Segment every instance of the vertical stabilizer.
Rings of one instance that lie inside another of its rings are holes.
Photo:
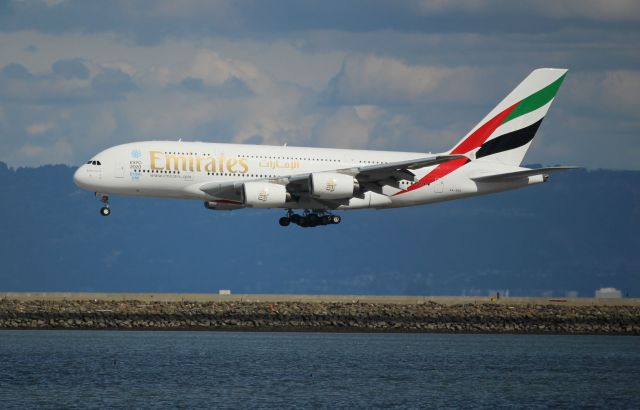
[[[568,70],[564,69],[542,68],[533,71],[451,150],[449,154],[469,154],[476,159],[484,158],[508,165],[520,165],[528,148],[548,110]]]

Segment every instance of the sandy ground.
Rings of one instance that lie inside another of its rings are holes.
[[[447,305],[489,303],[495,303],[513,305],[567,305],[571,306],[590,305],[615,306],[619,305],[630,306],[640,306],[640,299],[636,298],[604,299],[587,298],[537,297],[503,297],[499,299],[487,297],[438,296],[364,295],[298,295],[276,294],[233,294],[229,295],[184,293],[185,294],[161,293],[86,293],[64,292],[0,292],[0,299],[6,299],[24,301],[32,301],[39,300],[43,301],[84,300],[115,301],[135,300],[146,302],[154,301],[167,302],[185,301],[204,302],[208,301],[217,302],[302,302],[325,303],[347,303],[351,302],[387,304],[416,304],[432,302]]]

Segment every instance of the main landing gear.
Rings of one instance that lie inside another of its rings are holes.
[[[338,224],[342,221],[340,216],[331,214],[321,210],[315,211],[305,210],[303,215],[296,214],[290,209],[289,209],[286,216],[279,219],[279,224],[284,227],[293,223],[302,227],[314,227],[323,225]]]
[[[110,215],[111,211],[109,205],[109,199],[108,195],[105,195],[96,193],[96,196],[100,196],[100,198],[101,202],[105,205],[100,209],[100,214],[105,217]]]

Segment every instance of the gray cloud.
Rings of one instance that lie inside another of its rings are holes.
[[[216,97],[235,98],[249,97],[255,95],[245,82],[237,77],[233,76],[226,79],[222,84],[213,86],[205,84],[204,79],[188,76],[180,81],[180,86],[183,90],[193,92],[206,92]]]
[[[578,28],[598,24],[608,27],[612,24],[623,25],[631,29],[640,19],[640,6],[634,0],[624,0],[613,2],[602,0],[556,0],[551,8],[547,3],[532,0],[516,2],[505,0],[494,1],[482,0],[445,1],[439,0],[400,0],[391,2],[383,0],[359,0],[354,1],[328,0],[309,3],[292,0],[281,1],[276,4],[259,0],[192,0],[177,2],[171,0],[130,2],[123,0],[114,0],[107,3],[78,0],[66,0],[51,5],[44,2],[8,1],[0,15],[0,30],[9,31],[32,30],[56,34],[72,32],[91,33],[115,32],[140,44],[157,44],[167,38],[198,38],[203,36],[258,37],[280,37],[300,31],[334,30],[352,32],[389,31],[432,33],[438,32],[459,33],[479,32],[506,33],[540,33],[570,27]],[[512,16],[527,16],[526,25]]]
[[[201,79],[188,76],[180,82],[181,87],[186,90],[189,91],[203,91],[205,88],[204,81]]]
[[[7,79],[12,80],[29,80],[34,77],[27,69],[27,68],[20,64],[16,63],[12,63],[3,67],[1,71],[2,75]]]
[[[324,93],[326,99],[332,103],[341,104],[393,104],[422,103],[436,100],[440,102],[454,101],[458,102],[468,100],[479,94],[478,89],[478,73],[483,70],[464,67],[458,67],[411,65],[394,58],[383,58],[371,55],[347,57],[339,73],[330,81]]]
[[[68,60],[60,60],[53,63],[52,67],[52,71],[54,75],[58,75],[62,77],[67,80],[71,79],[76,78],[83,80],[89,78],[89,70],[80,59],[70,59]]]
[[[99,96],[109,98],[117,98],[122,96],[128,92],[135,90],[137,88],[130,76],[126,73],[118,69],[107,69],[94,77],[91,82],[91,86],[96,96]]]
[[[60,60],[53,63],[50,72],[42,74],[34,74],[21,64],[13,63],[4,66],[0,72],[0,96],[11,102],[27,102],[43,104],[70,103],[94,100],[121,98],[127,93],[138,89],[133,80],[127,73],[119,69],[95,65],[96,74],[90,79],[90,71],[82,61],[78,59]]]

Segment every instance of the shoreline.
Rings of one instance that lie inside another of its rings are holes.
[[[230,294],[226,295],[214,293],[150,293],[116,292],[105,293],[101,292],[0,292],[0,300],[37,301],[129,301],[152,302],[248,302],[252,303],[271,302],[355,303],[390,304],[417,304],[434,302],[442,305],[477,304],[487,303],[517,305],[555,305],[578,306],[640,306],[640,298],[607,298],[577,297],[573,298],[557,297],[502,297],[498,299],[487,296],[437,296],[415,295],[351,295],[335,294],[318,295],[296,294]]]
[[[122,294],[114,300],[111,294],[58,294],[43,298],[42,294],[26,293],[14,298],[7,298],[17,294],[0,294],[0,329],[49,330],[65,329],[82,330],[156,330],[330,332],[359,332],[539,334],[640,335],[640,301],[636,299],[598,300],[594,299],[570,300],[535,298],[503,298],[493,301],[489,298],[438,297],[362,296],[355,300],[354,296],[276,295],[205,295],[211,299],[203,301],[193,300],[193,295],[179,295],[185,299],[177,301],[156,294],[130,299],[134,294]]]

